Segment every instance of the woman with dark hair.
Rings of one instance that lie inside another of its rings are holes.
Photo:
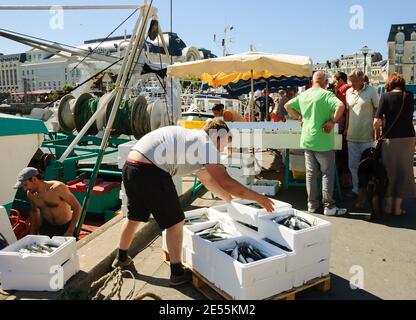
[[[381,97],[380,104],[375,118],[374,125],[377,140],[383,138],[382,153],[382,160],[387,172],[389,181],[389,185],[386,197],[386,202],[385,213],[400,216],[406,212],[402,212],[402,203],[404,199],[415,197],[415,184],[413,166],[415,147],[415,129],[413,124],[414,102],[414,97],[412,93],[406,91],[406,84],[405,80],[401,74],[393,73],[385,85],[388,92]]]

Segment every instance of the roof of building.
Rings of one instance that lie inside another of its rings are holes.
[[[394,42],[395,40],[396,34],[399,32],[403,32],[405,35],[405,41],[409,41],[411,40],[411,36],[413,32],[416,32],[416,23],[412,23],[414,24],[393,24],[391,27],[390,33],[389,35],[388,42]]]
[[[18,60],[19,62],[23,62],[26,61],[26,54],[24,53],[20,53],[18,54],[14,54],[0,55],[0,62],[5,62],[9,61]]]

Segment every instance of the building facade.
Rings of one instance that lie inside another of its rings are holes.
[[[22,54],[0,55],[0,93],[45,93],[61,90],[66,83],[74,86],[80,83],[81,79],[88,78],[89,73],[94,74],[103,68],[108,66],[108,62],[98,61],[89,61],[88,68],[74,67],[79,65],[76,58],[67,53],[56,51],[49,52],[34,48]],[[126,48],[128,47],[130,37],[126,35],[120,37],[116,37],[105,39],[98,39],[85,41],[84,44],[73,50],[82,56],[87,52],[93,52],[107,56],[112,55],[118,57],[122,57]],[[173,62],[179,62],[190,61],[215,57],[210,50],[187,47],[177,34],[173,33],[165,33],[164,37],[170,53],[173,57]],[[162,63],[170,63],[170,56],[165,54],[164,50],[156,39],[155,41],[146,41],[145,46],[145,51],[147,59],[152,63],[159,64],[162,59]],[[120,68],[115,65],[115,69]]]
[[[23,85],[21,81],[21,68],[22,64],[26,61],[26,56],[25,52],[20,54],[0,55],[0,93],[12,93],[19,92],[23,90]]]
[[[389,74],[396,72],[403,74],[408,84],[416,84],[416,23],[412,24],[408,24],[392,25],[391,28],[388,40],[389,62]]]
[[[22,87],[26,89],[27,92],[44,92],[61,90],[64,85],[67,84],[75,85],[79,79],[79,70],[70,71],[68,66],[73,62],[67,58],[59,56],[37,49],[33,49],[26,53],[27,60],[22,64],[20,76],[21,77]]]
[[[384,81],[383,79],[386,78],[386,74],[383,70],[383,67],[388,63],[383,58],[382,54],[378,52],[369,52],[366,58],[362,52],[358,52],[351,54],[345,55],[341,55],[340,59],[329,60],[325,63],[319,63],[315,65],[315,70],[324,70],[330,76],[334,75],[337,72],[343,72],[348,75],[353,71],[357,69],[362,70],[366,69],[365,72],[368,76],[372,84],[378,84]]]

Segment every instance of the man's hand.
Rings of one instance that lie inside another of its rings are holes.
[[[263,208],[267,210],[268,213],[272,213],[275,211],[274,206],[274,204],[272,200],[265,196],[260,195],[258,200],[257,201]]]
[[[328,122],[324,124],[323,128],[324,132],[328,134],[331,133],[334,128],[335,124],[333,121],[328,121]]]

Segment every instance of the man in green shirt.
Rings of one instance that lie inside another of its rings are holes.
[[[340,216],[346,214],[348,210],[337,208],[333,199],[333,195],[335,179],[335,136],[334,127],[344,113],[345,106],[332,92],[325,90],[328,83],[327,75],[323,71],[319,71],[314,74],[312,88],[288,102],[285,107],[288,112],[293,118],[298,119],[302,118],[303,124],[301,143],[301,147],[305,150],[307,177],[306,181],[308,194],[308,208],[310,213],[316,213],[320,206],[319,196],[318,181],[319,173],[322,172],[323,178],[323,194],[324,214],[328,216]]]

